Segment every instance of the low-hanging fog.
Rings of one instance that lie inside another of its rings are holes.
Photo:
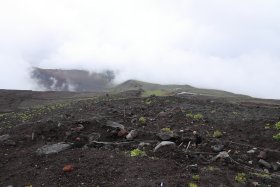
[[[107,70],[116,71],[116,83],[130,79],[137,79],[145,81],[167,84],[189,84],[196,87],[219,89],[264,98],[275,98],[280,99],[280,23],[279,0],[211,0],[176,0],[172,1],[164,0],[118,0],[24,0],[8,0],[0,2],[0,89],[40,89],[30,77],[32,67],[63,69],[79,69],[100,72]]]

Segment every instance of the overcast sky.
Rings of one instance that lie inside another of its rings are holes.
[[[83,69],[94,71],[101,71],[105,69],[111,69],[118,72],[117,83],[129,79],[138,79],[151,82],[166,83],[188,84],[198,87],[219,89],[265,98],[280,98],[280,0],[274,0],[143,0],[1,0],[0,7],[0,89],[35,89],[29,77],[30,67],[35,66],[44,68]]]

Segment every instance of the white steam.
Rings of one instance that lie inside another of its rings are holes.
[[[29,77],[29,71],[32,66],[36,66],[44,68],[83,69],[100,72],[106,69],[111,69],[117,71],[117,82],[133,78],[151,82],[189,84],[200,87],[220,89],[259,97],[280,99],[280,53],[280,29],[279,25],[280,13],[278,9],[280,1],[276,0],[265,1],[261,0],[225,0],[177,0],[173,1],[161,0],[143,0],[139,1],[123,0],[81,0],[10,0],[0,2],[0,89],[35,89],[33,83]]]

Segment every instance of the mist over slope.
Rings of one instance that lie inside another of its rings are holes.
[[[72,70],[52,69],[48,69],[34,68],[31,74],[31,78],[35,80],[39,87],[44,90],[59,91],[75,91],[79,92],[92,91],[103,91],[108,88],[112,86],[112,82],[115,77],[115,75],[113,71],[108,70],[101,73],[91,72],[84,70]]]

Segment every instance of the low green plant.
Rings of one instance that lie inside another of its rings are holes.
[[[200,120],[203,119],[203,115],[199,113],[197,114],[196,114],[192,117],[196,120]]]
[[[192,179],[198,181],[200,180],[200,176],[198,175],[194,175],[193,174]]]
[[[198,185],[194,183],[189,183],[188,187],[198,187]]]
[[[171,132],[171,128],[162,128],[161,131],[166,132]]]
[[[249,173],[256,176],[260,178],[267,179],[271,179],[271,175],[266,173]]]
[[[221,131],[217,130],[215,132],[214,130],[213,137],[216,138],[221,138],[223,135]]]
[[[139,123],[143,125],[144,124],[146,124],[146,118],[144,117],[140,117],[138,121],[139,121]]]
[[[203,119],[203,115],[199,113],[197,114],[188,113],[187,112],[186,117],[189,118],[196,120],[200,120]]]
[[[191,118],[192,118],[193,120],[194,116],[192,113],[188,113],[187,112],[186,117]]]
[[[213,166],[208,166],[207,170],[208,168],[208,171],[212,171],[211,172],[215,170],[216,168]]]
[[[273,139],[274,139],[278,141],[280,141],[280,133],[279,133],[275,135],[274,134]]]
[[[235,177],[235,181],[237,181],[239,183],[245,183],[247,179],[246,178],[246,174],[244,173],[238,173]]]
[[[130,151],[130,156],[133,157],[145,156],[147,154],[145,152],[139,149],[132,149],[134,150]]]
[[[275,124],[275,128],[278,130],[280,130],[280,121]]]

